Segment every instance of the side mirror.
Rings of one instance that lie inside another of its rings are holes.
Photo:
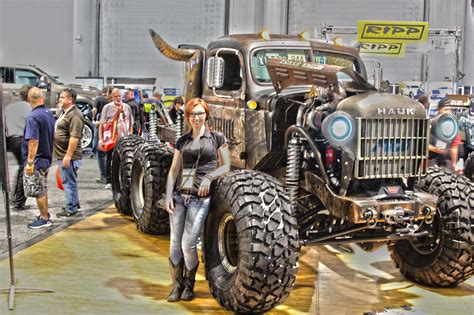
[[[208,59],[207,72],[207,85],[211,88],[217,88],[217,89],[222,87],[224,82],[224,58],[220,57],[215,56],[217,57],[211,57]]]
[[[41,76],[38,81],[37,83],[37,87],[41,89],[49,89],[49,83],[45,77],[43,76]]]

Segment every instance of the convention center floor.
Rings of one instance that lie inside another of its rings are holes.
[[[145,235],[137,230],[132,219],[118,214],[114,207],[110,206],[25,248],[14,255],[17,286],[51,289],[54,293],[16,293],[15,298],[15,310],[8,311],[8,294],[0,294],[0,314],[158,314],[227,313],[211,296],[200,265],[196,283],[197,298],[191,302],[167,303],[166,298],[171,286],[168,263],[169,236],[157,237]],[[433,289],[419,286],[403,278],[393,265],[385,249],[370,253],[364,253],[356,247],[354,254],[330,247],[303,248],[296,284],[288,300],[268,314],[361,314],[365,313],[396,314],[474,314],[474,278],[452,289]],[[0,262],[0,287],[9,287],[9,267],[7,257]]]

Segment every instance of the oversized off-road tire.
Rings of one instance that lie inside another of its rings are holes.
[[[147,234],[156,235],[169,233],[169,215],[164,209],[164,197],[166,186],[167,177],[171,164],[173,156],[173,150],[166,145],[157,143],[146,143],[137,149],[133,162],[131,182],[131,199],[133,214],[136,223],[139,230]]]
[[[474,205],[474,193],[472,185],[464,176],[453,174],[448,170],[436,167],[428,170],[427,174],[419,183],[419,189],[438,196],[437,212],[431,225],[421,226],[421,230],[432,232],[432,237],[423,237],[416,240],[405,240],[399,241],[389,247],[391,256],[400,272],[406,277],[417,283],[433,287],[452,287],[468,279],[474,273],[473,258],[473,231],[470,225],[474,218],[472,212]]]
[[[289,202],[284,189],[276,180],[265,174],[254,171],[235,171],[220,178],[212,188],[211,205],[204,229],[203,244],[203,256],[206,274],[211,292],[221,305],[234,312],[264,312],[283,302],[288,296],[294,284],[299,254],[299,245],[296,219],[292,217]]]
[[[467,158],[464,165],[464,172],[465,176],[469,178],[472,181],[470,182],[474,182],[474,152],[471,152]]]
[[[112,189],[114,202],[118,212],[127,215],[132,215],[132,211],[130,197],[130,189],[132,166],[133,159],[135,151],[144,141],[140,136],[134,135],[131,135],[121,138],[115,147],[112,156],[112,162],[111,166],[112,172]]]

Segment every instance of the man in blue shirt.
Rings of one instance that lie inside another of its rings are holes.
[[[48,211],[47,186],[47,174],[52,161],[53,142],[55,122],[54,116],[44,105],[44,97],[40,89],[35,87],[30,89],[28,93],[28,100],[32,106],[32,110],[27,119],[24,131],[22,147],[22,158],[25,166],[24,183],[25,195],[31,197],[35,197],[40,211],[40,214],[34,222],[28,225],[29,228],[35,229],[50,226],[52,222],[51,217]]]

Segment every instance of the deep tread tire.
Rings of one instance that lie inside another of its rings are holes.
[[[233,172],[221,177],[212,188],[211,207],[204,227],[203,248],[206,277],[209,283],[210,291],[220,304],[229,310],[241,313],[255,312],[259,313],[267,311],[284,301],[288,296],[294,284],[298,267],[299,245],[296,219],[292,217],[289,202],[284,189],[279,182],[267,175],[259,172],[242,170]]]
[[[157,143],[146,143],[137,149],[132,168],[131,189],[131,199],[133,214],[138,229],[146,234],[159,235],[169,233],[169,216],[162,206],[166,186],[167,177],[173,157],[173,150],[166,145]]]
[[[471,152],[469,156],[467,158],[464,165],[464,173],[467,178],[472,182],[474,182],[474,152]]]
[[[112,163],[111,167],[112,171],[112,189],[113,197],[117,211],[125,215],[132,215],[132,211],[130,197],[130,189],[132,166],[135,151],[144,141],[144,139],[137,135],[129,135],[120,139],[114,149],[112,156]]]
[[[419,253],[411,242],[407,240],[399,241],[389,247],[391,256],[396,266],[404,276],[420,284],[435,287],[452,287],[468,279],[474,273],[473,258],[473,231],[470,225],[473,219],[472,212],[474,205],[474,191],[471,183],[467,181],[465,177],[454,174],[446,169],[435,167],[428,170],[427,174],[419,183],[419,189],[438,196],[437,213],[432,228],[437,238],[438,244],[429,252]]]

